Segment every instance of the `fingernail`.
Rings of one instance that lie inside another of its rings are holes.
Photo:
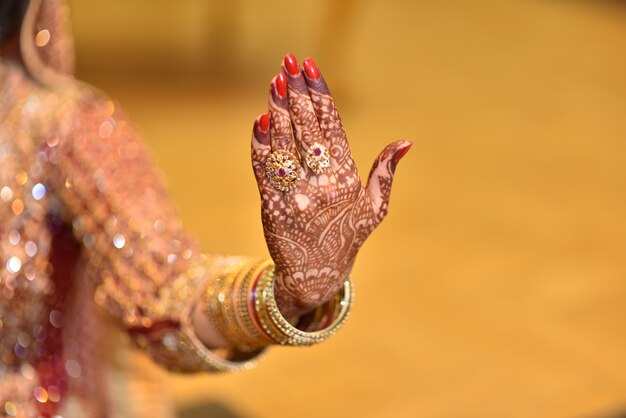
[[[303,62],[303,64],[305,71],[307,75],[310,79],[316,80],[320,77],[320,73],[318,68],[312,58],[306,58]]]
[[[276,92],[279,96],[283,98],[287,96],[287,84],[285,76],[283,72],[282,72],[275,77],[274,82],[276,90]]]
[[[284,59],[284,63],[285,67],[292,76],[296,76],[299,74],[299,70],[297,61],[294,55],[290,53],[286,55]]]
[[[259,126],[261,131],[265,133],[268,132],[269,128],[269,116],[267,113],[260,115],[260,119]]]
[[[391,165],[391,170],[395,172],[396,167],[398,163],[406,154],[409,151],[413,144],[409,143],[410,144],[402,148],[395,153],[392,158]]]

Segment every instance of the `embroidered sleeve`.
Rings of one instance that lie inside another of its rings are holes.
[[[238,257],[207,256],[200,253],[198,244],[183,227],[165,188],[160,174],[153,164],[136,131],[113,102],[95,97],[83,98],[59,110],[60,126],[47,138],[45,151],[51,164],[50,181],[72,224],[75,235],[82,243],[84,256],[98,281],[95,301],[117,318],[139,346],[144,348],[158,362],[170,369],[180,371],[222,371],[252,367],[251,360],[260,352],[244,353],[229,351],[220,356],[205,347],[195,335],[190,318],[194,305],[221,270],[243,260]]]

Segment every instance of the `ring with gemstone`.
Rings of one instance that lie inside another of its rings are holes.
[[[300,178],[300,168],[298,162],[298,158],[288,151],[284,150],[278,150],[271,153],[266,161],[265,168],[265,172],[272,186],[281,191],[285,192],[290,190],[295,187],[297,182]]]
[[[327,148],[323,145],[317,142],[315,142],[309,149],[306,153],[305,159],[308,166],[315,174],[319,175],[323,173],[329,166],[329,152]]]

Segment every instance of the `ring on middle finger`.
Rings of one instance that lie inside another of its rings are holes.
[[[307,151],[305,157],[306,162],[308,166],[315,174],[319,175],[323,173],[329,166],[329,152],[327,148],[323,145],[317,142],[315,142]]]

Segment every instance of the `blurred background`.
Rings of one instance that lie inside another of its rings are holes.
[[[341,333],[323,345],[308,349],[275,348],[255,371],[230,375],[167,376],[180,417],[280,418],[285,417],[626,417],[626,3],[596,1],[343,1],[321,0],[315,2],[183,0],[71,0],[79,77],[97,86],[121,102],[142,131],[168,181],[185,223],[211,252],[252,255],[267,255],[261,228],[257,194],[249,162],[249,138],[253,120],[266,109],[268,86],[286,52],[315,58],[338,103],[361,174],[366,175],[377,153],[391,140],[408,139],[416,143],[398,168],[389,216],[362,249],[353,274],[358,293],[353,317]],[[142,359],[132,362],[146,379],[161,372]]]

